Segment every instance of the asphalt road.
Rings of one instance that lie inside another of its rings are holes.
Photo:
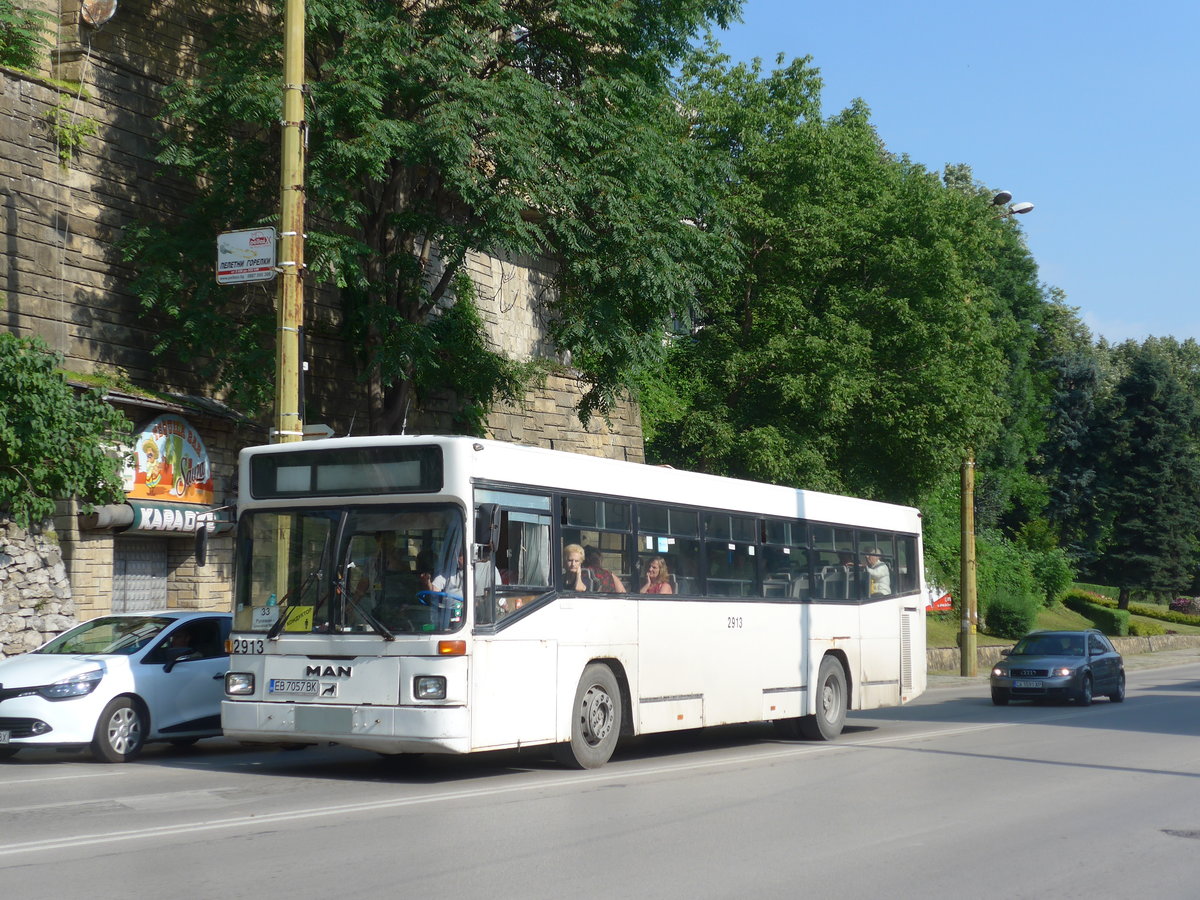
[[[79,755],[24,753],[0,765],[0,896],[18,898],[104,898],[131,895],[178,898],[539,897],[709,898],[816,897],[1195,898],[1200,891],[1200,652],[1128,658],[1129,692],[1125,704],[992,707],[984,680],[936,676],[929,692],[908,707],[853,715],[842,738],[829,744],[778,741],[766,726],[727,728],[629,741],[606,768],[591,772],[561,771],[542,750],[398,762],[335,747],[289,752],[207,740],[187,753],[153,747],[135,764],[105,767]]]

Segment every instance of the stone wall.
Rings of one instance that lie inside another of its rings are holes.
[[[76,624],[76,609],[57,536],[52,526],[25,530],[6,519],[0,518],[0,656],[13,655],[34,649],[52,637]]]
[[[1137,654],[1181,649],[1200,648],[1200,635],[1183,635],[1178,634],[1137,637],[1110,637],[1115,648],[1123,655]],[[927,648],[927,667],[929,672],[961,672],[960,652],[958,648]],[[977,671],[985,675],[1001,657],[1002,646],[977,646]]]

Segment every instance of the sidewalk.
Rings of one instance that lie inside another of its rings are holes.
[[[1200,647],[1183,649],[1129,654],[1123,654],[1124,666],[1127,671],[1200,663]],[[959,673],[946,671],[930,672],[927,677],[928,689],[956,687],[971,683],[987,684],[989,679],[990,666],[978,666],[976,675],[972,677],[963,677]]]

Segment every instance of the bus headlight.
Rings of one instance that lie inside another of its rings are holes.
[[[422,700],[440,700],[446,698],[446,678],[442,676],[415,676],[414,681],[414,687],[413,691],[415,699]]]
[[[255,687],[255,679],[253,673],[240,672],[228,672],[225,677],[225,690],[228,695],[232,696],[253,694]]]

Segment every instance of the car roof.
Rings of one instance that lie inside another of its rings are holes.
[[[1092,628],[1086,629],[1054,629],[1038,630],[1030,632],[1025,636],[1039,635],[1037,636],[1054,635],[1096,634],[1103,635],[1103,633],[1100,629]]]
[[[200,618],[217,617],[232,618],[232,613],[225,611],[201,611],[169,609],[161,610],[148,610],[133,612],[114,612],[92,618],[132,618],[161,617],[175,619],[179,621]]]

